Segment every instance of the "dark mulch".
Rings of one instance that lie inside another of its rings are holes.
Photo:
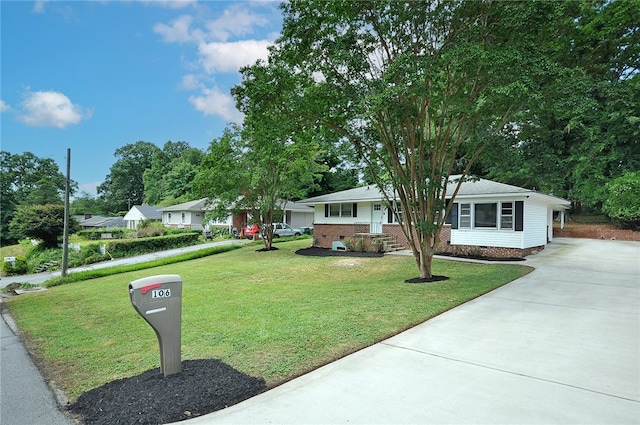
[[[312,247],[297,250],[295,254],[306,256],[315,256],[326,257],[330,256],[334,257],[371,257],[369,258],[383,257],[385,253],[369,252],[339,251],[336,251],[328,248]]]
[[[82,394],[68,409],[72,415],[79,415],[86,425],[164,424],[188,419],[210,413],[225,408],[263,392],[266,388],[264,379],[246,375],[215,359],[182,361],[182,373],[163,377],[159,368],[147,371],[138,376],[114,381]]]
[[[446,276],[435,276],[435,275],[429,278],[424,278],[418,277],[410,279],[405,280],[405,283],[429,283],[447,280],[450,278]]]

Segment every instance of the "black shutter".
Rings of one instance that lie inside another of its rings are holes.
[[[325,207],[324,210],[324,215],[325,217],[329,217],[329,204],[325,204],[324,207]]]
[[[387,209],[387,223],[391,224],[392,222],[393,224],[393,212],[391,207],[389,206]]]
[[[523,231],[524,225],[524,201],[516,201],[515,204],[515,231]]]
[[[453,203],[452,207],[450,211],[449,217],[452,229],[458,229],[458,203]]]
[[[353,217],[357,217],[357,203],[353,203],[352,210],[352,215]]]

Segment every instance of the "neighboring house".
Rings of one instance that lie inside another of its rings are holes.
[[[209,198],[204,198],[197,200],[188,202],[168,207],[160,208],[163,226],[172,227],[193,229],[201,231],[210,227],[227,227],[230,231],[234,228],[239,231],[245,228],[248,222],[248,216],[246,212],[235,214],[230,214],[223,220],[206,222],[204,217],[206,212],[211,210],[212,206],[207,202]],[[285,205],[284,219],[286,223],[296,228],[313,227],[314,211],[312,207],[288,201]]]
[[[225,219],[216,221],[206,221],[205,216],[206,212],[211,211],[214,207],[208,202],[208,198],[202,198],[202,199],[191,201],[168,207],[161,208],[162,220],[163,225],[170,227],[191,229],[200,231],[207,230],[211,227],[227,227],[230,231],[234,228],[238,230],[242,229],[247,223],[246,213],[236,214],[230,214]]]
[[[156,221],[160,222],[162,219],[162,214],[160,210],[161,207],[156,206],[140,205],[134,205],[127,213],[123,218],[127,229],[135,230],[141,222],[145,220]]]
[[[553,221],[554,211],[559,211],[562,220],[571,203],[566,200],[527,189],[483,179],[463,182],[457,195],[446,224],[441,230],[439,252],[482,255],[494,257],[523,257],[543,248],[553,237]],[[402,247],[408,247],[406,239],[391,209],[387,207],[384,197],[378,188],[372,185],[306,199],[297,203],[314,206],[314,245],[331,249],[335,242],[356,236],[369,237],[384,236],[393,240]],[[456,183],[450,183],[446,194],[452,194]],[[460,176],[451,176],[452,182]]]
[[[98,229],[102,228],[106,229],[117,228],[115,227],[121,228],[125,226],[125,222],[123,217],[112,217],[94,216],[90,214],[86,214],[84,215],[74,216],[78,221],[80,225],[84,230],[93,229]]]
[[[284,214],[283,221],[291,226],[291,227],[300,229],[311,228],[313,227],[314,217],[314,209],[312,206],[300,204],[295,202],[286,202],[284,209]]]

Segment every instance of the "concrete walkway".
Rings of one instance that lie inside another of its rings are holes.
[[[578,239],[556,239],[544,252],[528,258],[526,264],[537,268],[534,272],[484,296],[456,308],[406,332],[349,356],[232,407],[181,423],[186,425],[255,424],[631,424],[640,424],[640,243]]]

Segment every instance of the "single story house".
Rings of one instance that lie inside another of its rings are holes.
[[[105,229],[120,228],[124,227],[125,223],[123,217],[113,217],[95,216],[91,214],[82,215],[74,216],[84,230],[95,229]]]
[[[249,219],[248,214],[244,212],[236,214],[231,214],[223,220],[211,222],[206,222],[204,217],[206,212],[212,209],[207,197],[197,200],[188,202],[168,207],[161,208],[162,220],[163,225],[170,227],[184,228],[193,229],[201,231],[210,227],[227,227],[230,231],[234,228],[239,231],[243,229],[247,226]],[[313,222],[314,212],[313,208],[306,205],[302,205],[292,202],[285,203],[284,218],[285,222],[293,227],[301,228],[306,227],[311,227]]]
[[[439,252],[481,255],[500,258],[513,257],[521,258],[545,247],[553,238],[554,211],[560,212],[561,218],[570,206],[569,201],[527,189],[484,179],[474,179],[463,182],[456,197],[447,221],[440,234]],[[408,248],[407,241],[381,191],[375,186],[371,185],[306,199],[297,203],[314,206],[314,245],[331,249],[335,242],[354,237],[379,237],[392,240],[398,246]],[[453,194],[458,176],[451,176],[447,191],[449,197]]]
[[[291,227],[299,229],[312,228],[314,220],[314,208],[311,206],[289,201],[285,203],[283,221],[291,226]]]
[[[156,206],[142,205],[134,205],[127,213],[123,218],[127,229],[135,230],[141,222],[145,220],[156,221],[160,222],[162,218],[162,214],[160,210],[161,207]]]
[[[164,226],[169,227],[192,229],[202,231],[211,226],[229,228],[230,231],[232,227],[240,228],[243,219],[242,215],[236,218],[231,214],[224,219],[213,222],[205,221],[205,213],[212,210],[213,206],[210,203],[208,198],[202,198],[200,199],[179,204],[172,206],[161,208],[162,222]]]

